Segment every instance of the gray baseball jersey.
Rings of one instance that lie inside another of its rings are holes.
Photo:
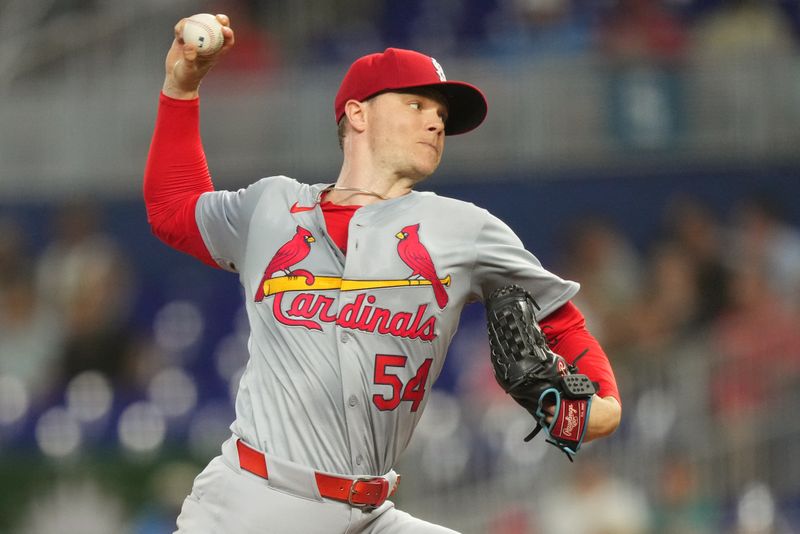
[[[237,192],[219,191],[202,194],[196,208],[197,222],[208,250],[222,268],[240,273],[251,328],[250,357],[239,387],[232,431],[247,442],[271,454],[323,471],[356,475],[380,475],[389,471],[409,442],[426,404],[430,389],[439,374],[464,305],[483,298],[495,288],[512,282],[524,286],[535,296],[545,316],[569,300],[580,287],[547,271],[503,222],[474,205],[423,191],[358,208],[350,222],[346,255],[328,237],[318,198],[327,185],[306,185],[285,177],[270,177]]]

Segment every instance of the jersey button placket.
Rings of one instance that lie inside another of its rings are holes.
[[[340,360],[343,394],[344,392],[345,417],[350,447],[349,454],[352,468],[360,467],[364,462],[363,456],[353,449],[355,444],[363,443],[366,437],[365,433],[367,426],[369,407],[364,405],[364,389],[360,356],[360,344],[356,334],[336,323],[336,337],[338,348],[340,352]],[[360,278],[362,273],[353,274],[349,272],[348,265],[354,259],[355,253],[354,241],[356,236],[353,231],[357,226],[351,223],[351,232],[349,244],[348,255],[345,259],[345,267],[342,274],[342,278]],[[353,303],[357,295],[352,292],[341,292],[338,304],[338,313],[340,317],[344,307]]]

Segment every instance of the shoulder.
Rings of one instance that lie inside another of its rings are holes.
[[[456,224],[460,227],[469,228],[476,234],[485,234],[492,236],[508,234],[515,237],[515,234],[507,224],[488,210],[473,203],[445,196],[441,196],[431,192],[419,192],[421,205],[427,205],[428,210],[436,213],[438,217]]]
[[[278,175],[259,179],[252,183],[237,190],[218,190],[206,195],[210,197],[220,196],[234,202],[242,202],[251,203],[258,202],[263,198],[278,198],[283,197],[296,196],[301,189],[310,187],[301,183],[294,179],[286,176]]]
[[[469,202],[441,195],[427,191],[417,193],[419,199],[420,205],[440,210],[444,210],[445,213],[456,213],[466,215],[464,216],[479,218],[482,222],[490,215],[487,210]]]
[[[301,183],[295,179],[282,175],[276,175],[262,178],[250,185],[247,189],[254,189],[262,192],[268,189],[271,191],[285,191],[291,193],[295,193],[300,190],[309,186]]]
[[[284,176],[270,176],[258,180],[237,190],[220,190],[204,193],[198,201],[198,210],[202,213],[211,213],[224,214],[227,219],[235,217],[249,218],[250,214],[262,209],[272,209],[283,204],[290,205],[302,195],[303,189],[309,197],[310,186],[301,183],[294,179]]]

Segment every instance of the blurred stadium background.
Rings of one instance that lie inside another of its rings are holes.
[[[573,465],[541,440],[523,445],[530,419],[501,393],[490,374],[481,308],[469,307],[416,437],[398,469],[405,475],[396,502],[410,512],[468,533],[567,534],[701,533],[774,534],[800,531],[800,152],[800,3],[796,0],[229,0],[208,3],[182,0],[1,0],[0,5],[0,477],[0,532],[16,534],[171,533],[179,507],[198,471],[215,455],[232,419],[232,398],[246,355],[247,328],[236,277],[206,268],[158,243],[149,231],[139,190],[173,24],[183,16],[202,11],[230,13],[239,45],[203,84],[202,135],[217,188],[239,188],[264,175],[285,174],[309,182],[334,181],[340,163],[331,104],[345,67],[357,56],[391,46],[417,48],[438,58],[450,78],[470,80],[485,90],[490,103],[489,119],[475,134],[449,140],[444,164],[424,188],[477,203],[505,219],[548,268],[584,284],[578,302],[612,359],[623,394],[623,424],[613,438],[586,446]]]

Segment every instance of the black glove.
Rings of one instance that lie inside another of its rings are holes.
[[[576,373],[577,369],[567,364],[563,358],[550,350],[545,337],[535,318],[535,310],[539,309],[533,298],[523,287],[510,285],[494,291],[485,303],[492,362],[496,379],[502,388],[535,418],[537,426],[524,440],[529,442],[543,427],[548,435],[547,441],[566,453],[570,461],[582,443],[588,421],[592,397],[598,389],[586,375]],[[554,414],[550,423],[546,421],[548,407],[554,407]]]

